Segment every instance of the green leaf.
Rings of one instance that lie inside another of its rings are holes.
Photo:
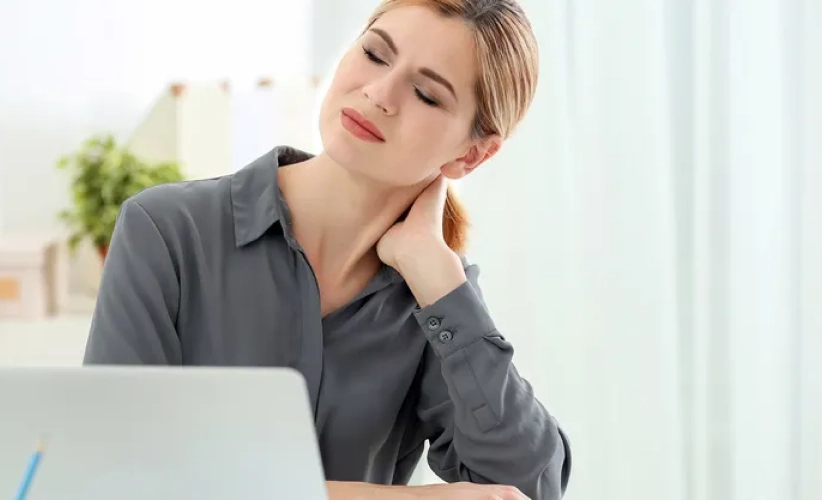
[[[82,239],[87,239],[97,246],[107,246],[110,242],[120,208],[127,199],[143,190],[156,185],[185,180],[180,167],[176,162],[150,163],[137,157],[126,148],[118,144],[112,135],[101,135],[88,138],[77,151],[58,159],[56,167],[66,172],[70,179],[71,208],[61,211],[56,216],[73,231],[68,243],[73,249]]]
[[[74,233],[69,237],[68,241],[68,245],[71,252],[74,252],[79,244],[82,240],[84,235],[81,233]]]

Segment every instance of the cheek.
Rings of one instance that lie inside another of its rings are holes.
[[[433,115],[430,110],[421,110],[424,112],[406,113],[402,125],[402,140],[398,142],[392,153],[398,160],[398,177],[402,177],[401,183],[410,185],[421,181],[433,174],[444,165],[463,154],[458,150],[461,144],[460,137],[454,131],[455,127],[449,122],[452,118]]]
[[[323,119],[336,118],[338,112],[342,108],[347,95],[356,87],[356,82],[352,81],[352,73],[347,66],[340,65],[328,85],[324,90],[324,95],[321,104],[321,116]]]
[[[345,75],[336,74],[325,91],[323,103],[324,106],[331,106],[338,103],[340,96],[345,94],[344,88],[346,85],[346,80],[340,77]]]
[[[408,119],[404,125],[404,132],[405,142],[411,150],[423,152],[427,157],[446,158],[454,153],[462,141],[464,135],[461,131],[462,127],[457,124],[455,118],[440,110],[426,109],[422,108],[417,112],[407,114]],[[421,103],[416,106],[423,106]]]
[[[329,92],[339,95],[345,94],[362,87],[368,79],[370,73],[373,69],[364,59],[359,53],[359,49],[353,49],[346,54],[336,67],[333,78],[330,85]]]

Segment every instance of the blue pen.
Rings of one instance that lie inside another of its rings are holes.
[[[42,456],[45,449],[45,443],[43,439],[38,439],[37,446],[34,452],[30,458],[28,466],[22,481],[15,497],[15,500],[25,500],[26,496],[28,492]]]

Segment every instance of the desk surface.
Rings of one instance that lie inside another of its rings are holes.
[[[81,364],[91,321],[91,314],[69,314],[42,320],[0,320],[0,366],[77,366]]]

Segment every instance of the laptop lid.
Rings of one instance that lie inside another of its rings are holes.
[[[32,483],[28,500],[194,499],[205,500],[249,498],[318,500],[327,498],[323,471],[304,379],[297,371],[281,368],[237,368],[111,367],[97,366],[70,368],[0,368],[0,498],[11,498],[17,489],[39,438],[45,439],[45,449]]]

